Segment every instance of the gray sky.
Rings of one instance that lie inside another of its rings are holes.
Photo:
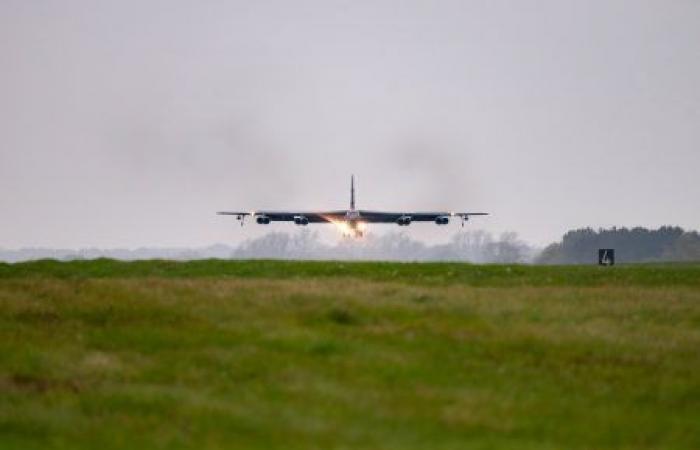
[[[215,242],[234,243],[269,230],[293,230],[290,224],[239,229],[231,219],[212,214],[221,209],[290,208],[319,209],[347,207],[350,172],[359,176],[358,208],[409,209],[487,210],[495,215],[469,224],[496,233],[511,229],[535,245],[557,240],[568,228],[587,226],[656,226],[670,223],[697,229],[700,221],[700,2],[695,0],[565,1],[186,1],[49,1],[1,0],[0,15],[0,247],[41,246],[45,247],[203,245]],[[444,239],[453,231],[423,225],[409,231],[426,240]]]

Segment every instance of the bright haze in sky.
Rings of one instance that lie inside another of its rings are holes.
[[[475,219],[467,226],[497,233],[511,230],[538,246],[559,239],[564,231],[577,227],[678,225],[697,230],[700,211],[700,2],[692,0],[518,1],[64,1],[3,0],[0,11],[0,247],[161,246],[199,246],[216,242],[235,243],[271,230],[294,231],[293,224],[239,228],[231,217],[216,216],[214,211],[230,209],[331,209],[348,207],[350,173],[357,176],[359,209],[489,211],[493,216]],[[420,225],[406,230],[422,240],[444,240],[457,229]],[[379,224],[371,230],[381,232],[399,228]]]

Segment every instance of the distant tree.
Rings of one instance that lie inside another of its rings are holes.
[[[234,251],[233,256],[236,258],[278,258],[287,253],[290,239],[290,237],[287,233],[277,232],[271,232],[259,238],[245,241]]]
[[[562,243],[552,243],[543,249],[540,253],[535,259],[535,263],[546,264],[565,264],[564,253],[562,249]]]
[[[507,232],[502,234],[499,240],[490,244],[489,260],[492,262],[501,263],[520,263],[525,262],[527,251],[527,245],[523,242],[519,240],[515,232]]]
[[[665,250],[663,257],[665,260],[674,261],[700,261],[700,234],[694,231],[692,232],[687,232],[683,234]]]
[[[493,251],[489,248],[493,245],[493,238],[490,233],[480,230],[471,231],[456,233],[450,241],[450,245],[455,257],[454,259],[461,260],[467,260],[475,263],[488,262],[491,260]]]

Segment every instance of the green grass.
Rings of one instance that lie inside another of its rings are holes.
[[[525,286],[684,286],[700,288],[700,264],[652,264],[622,265],[613,267],[583,266],[474,265],[463,263],[419,263],[308,261],[304,262],[261,260],[244,261],[238,260],[201,260],[182,262],[158,260],[126,262],[107,259],[61,262],[54,260],[44,260],[13,264],[0,263],[0,279],[24,277],[89,278],[114,278],[155,277],[178,278],[223,277],[279,279],[334,278],[360,278],[367,281],[393,281],[424,285],[468,284],[474,286],[508,287]]]
[[[0,449],[232,448],[291,449],[698,449],[700,440],[700,265],[621,266],[612,268],[322,262],[153,261],[129,263],[101,260],[64,263],[45,261],[0,266]]]

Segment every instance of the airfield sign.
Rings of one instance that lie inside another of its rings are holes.
[[[610,266],[614,265],[615,261],[615,254],[614,249],[598,249],[598,264],[602,266]]]

